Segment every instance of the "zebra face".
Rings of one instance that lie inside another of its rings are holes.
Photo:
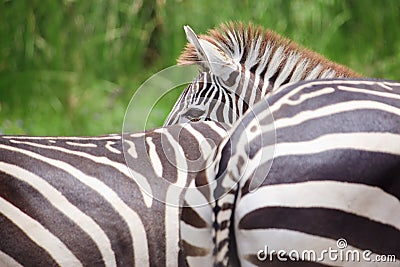
[[[254,101],[255,97],[250,92],[260,92],[258,87],[262,86],[263,82],[255,78],[254,74],[239,66],[236,70],[231,70],[230,74],[223,78],[211,72],[210,70],[201,72],[186,88],[167,119],[164,125],[171,125],[179,123],[202,121],[223,121],[231,125],[243,114]],[[250,91],[248,87],[252,88]]]

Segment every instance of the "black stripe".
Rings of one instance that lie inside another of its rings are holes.
[[[132,240],[129,234],[129,229],[126,223],[108,202],[100,195],[67,173],[46,163],[37,160],[33,158],[24,156],[18,153],[8,152],[8,161],[32,172],[41,177],[59,191],[75,206],[94,220],[103,230],[110,240],[117,259],[122,263],[130,262],[134,259],[132,244]],[[95,164],[91,161],[60,153],[59,157],[65,156],[65,161],[76,162],[75,167],[79,169],[85,168],[90,170],[90,175],[104,181],[108,182],[112,189],[117,189],[117,192],[123,200],[128,199],[131,207],[141,210],[145,210],[143,201],[138,202],[137,199],[142,199],[141,194],[136,184],[129,178],[121,175],[114,171],[110,172],[109,168],[102,168],[100,164]],[[43,219],[43,223],[49,223],[53,220],[57,220],[59,225],[55,224],[54,232],[58,234],[58,230],[65,226],[65,230],[60,230],[60,234],[64,234],[68,233],[68,222],[60,217],[59,219],[53,219],[53,213],[49,211],[47,215],[43,214],[38,216]],[[82,242],[80,238],[82,234],[71,235],[66,238],[66,245],[72,249],[80,247],[74,243]],[[82,261],[85,262],[90,253],[86,249],[90,249],[90,252],[95,248],[93,245],[79,251],[82,255]],[[33,199],[33,193],[29,192],[24,195]],[[47,150],[37,151],[42,155],[46,155]],[[37,206],[42,207],[42,202],[38,201]],[[29,199],[29,204],[34,200]],[[54,216],[57,217],[55,212]]]
[[[90,154],[94,156],[107,156],[110,160],[122,163],[124,163],[123,159],[122,154],[113,153],[105,147],[108,141],[115,143],[110,146],[116,149],[122,153],[121,139],[113,139],[97,140],[93,140],[89,137],[84,139],[78,140],[67,140],[63,139],[57,140],[55,144],[49,144],[55,146],[64,147],[67,149],[86,153]],[[83,147],[70,145],[65,142],[81,143],[86,144],[91,143],[97,145],[97,147]],[[121,136],[118,137],[121,138]]]
[[[58,266],[58,265],[45,250],[40,247],[29,238],[18,227],[5,217],[0,214],[0,250],[7,254],[23,266]]]
[[[152,142],[155,147],[155,151],[159,158],[163,169],[162,178],[171,183],[176,183],[177,179],[177,164],[175,151],[169,139],[166,138],[164,134],[160,133],[153,133],[151,132],[146,134],[146,138],[148,137],[152,137]],[[150,159],[140,157],[140,160],[138,157],[138,161],[144,161],[148,160],[150,164],[151,164]],[[181,132],[177,128],[178,132],[174,134],[178,137]],[[164,186],[165,193],[167,188],[167,183],[163,183],[165,187]],[[153,165],[149,168],[153,169],[156,167]],[[180,128],[181,131],[187,131]],[[144,176],[148,178],[148,175]],[[169,132],[172,134],[174,133]],[[155,178],[158,179],[160,178]]]
[[[388,80],[368,79],[364,79],[338,78],[333,79],[321,79],[309,81],[300,81],[286,87],[285,89],[273,94],[269,98],[270,103],[274,103],[280,99],[289,92],[301,86],[306,86],[298,94],[313,92],[317,91],[324,88],[342,86],[354,87],[364,89],[375,91],[386,92],[392,92],[380,86],[380,81],[384,81],[389,82]],[[399,92],[395,90],[398,90],[399,86],[394,86],[392,83],[390,86],[395,94]],[[336,101],[330,98],[325,95],[326,101]],[[336,84],[332,83],[326,84],[330,81],[336,82],[341,81],[340,84]],[[350,93],[355,94],[362,95],[362,93]],[[348,94],[350,92],[344,92],[344,94]],[[358,83],[354,84],[354,81],[357,81]],[[370,84],[371,82],[375,82],[374,84]],[[353,85],[351,82],[353,80]],[[370,96],[368,93],[368,97]],[[399,82],[392,82],[395,83]]]
[[[308,120],[297,125],[291,125],[287,127],[277,129],[277,137],[280,142],[292,142],[312,140],[326,134],[347,133],[366,133],[370,132],[381,133],[389,133],[400,134],[400,116],[395,116],[391,113],[378,110],[366,109],[357,110],[333,114]]]
[[[66,216],[57,209],[45,198],[31,186],[8,175],[1,174],[1,187],[2,197],[26,214],[38,222],[56,236],[71,250],[74,255],[84,263],[91,264],[97,264],[102,263],[102,257],[95,244],[85,232]],[[18,246],[18,244],[13,245]]]
[[[207,222],[205,222],[193,208],[189,207],[188,208],[188,203],[184,202],[185,206],[182,208],[182,212],[180,220],[196,228],[203,228],[207,227]]]
[[[327,180],[354,183],[360,183],[381,188],[384,191],[400,199],[400,182],[398,178],[400,175],[400,156],[382,153],[344,149],[342,150],[331,150],[314,154],[285,156],[276,158],[273,161],[271,169],[269,169],[271,162],[267,161],[256,170],[258,175],[266,175],[263,185],[269,185],[285,183],[293,183],[309,181],[322,181]],[[242,191],[244,196],[249,191]]]
[[[301,111],[308,110],[314,110],[325,106],[339,103],[347,101],[366,100],[384,103],[394,107],[399,107],[400,105],[398,99],[384,97],[366,93],[345,91],[337,88],[340,86],[356,87],[372,91],[383,91],[387,93],[389,92],[386,90],[382,90],[374,85],[354,85],[343,82],[339,84],[321,84],[310,81],[307,87],[302,88],[302,90],[293,95],[288,99],[293,100],[297,100],[305,94],[318,91],[327,88],[333,88],[336,90],[331,93],[318,96],[302,101],[301,104],[292,106],[286,104],[281,107],[281,110],[284,110],[284,113],[273,114],[275,118],[279,118],[284,114],[285,117],[290,117]],[[307,84],[306,82],[300,82],[286,88],[277,94],[272,96],[268,99],[272,105],[284,96],[300,86]]]
[[[193,122],[195,123],[191,123],[191,126],[198,131],[206,138],[210,140],[213,140],[215,144],[219,144],[218,143],[222,138],[219,133],[214,130],[214,129],[218,127],[218,128],[228,130],[228,126],[225,124],[217,122]]]
[[[400,250],[398,242],[400,239],[400,231],[391,226],[376,222],[363,217],[337,210],[320,208],[299,208],[277,207],[265,207],[248,213],[240,219],[238,227],[241,229],[287,229],[324,237],[336,240],[340,238],[345,238],[349,245],[365,250],[370,250],[375,253],[384,254],[395,254],[397,258],[400,258]],[[312,249],[312,244],[310,244],[308,249]],[[290,239],[286,242],[290,243]]]

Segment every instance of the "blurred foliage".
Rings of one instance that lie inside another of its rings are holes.
[[[2,0],[0,8],[0,133],[11,134],[55,135],[90,135],[120,132],[125,110],[133,93],[145,80],[158,71],[174,64],[186,42],[182,26],[188,24],[199,34],[219,24],[230,20],[252,22],[273,30],[305,46],[370,77],[400,79],[400,2],[396,0],[390,1],[361,0],[357,1],[320,0],[284,1],[277,0],[261,1],[215,1],[211,0],[197,1],[159,1],[91,0],[82,1],[66,0]],[[177,91],[170,101],[165,101],[156,113],[159,118],[152,124],[161,125],[177,96]]]

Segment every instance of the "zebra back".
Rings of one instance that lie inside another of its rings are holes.
[[[304,48],[291,41],[280,36],[272,31],[257,27],[251,24],[245,25],[240,22],[236,24],[231,22],[209,31],[207,35],[197,36],[189,27],[185,26],[186,34],[189,42],[177,63],[184,65],[199,64],[201,72],[185,90],[166,120],[165,125],[175,124],[180,121],[213,120],[233,124],[247,109],[255,104],[263,97],[285,84],[305,80],[346,77],[357,77],[361,75],[346,67],[331,61],[320,55]]]
[[[213,262],[216,266],[237,265],[250,266],[276,263],[284,265],[296,260],[289,257],[289,251],[296,250],[302,262],[314,265],[364,265],[368,263],[366,258],[348,260],[338,258],[336,262],[326,256],[323,260],[317,260],[330,248],[335,249],[345,255],[353,254],[361,257],[366,252],[374,265],[378,255],[387,255],[391,260],[387,264],[398,264],[400,257],[398,242],[400,238],[400,136],[400,83],[391,81],[334,79],[302,82],[286,86],[268,97],[270,108],[263,100],[236,123],[229,134],[210,156],[207,163],[208,169],[200,172],[192,183],[199,187],[197,201],[209,202],[209,206],[197,207],[185,207],[182,214],[182,224],[187,226],[181,228],[183,240],[194,246],[190,237],[206,231],[211,234],[207,247],[200,247],[188,256],[188,261],[197,264]],[[254,180],[263,181],[257,190],[251,190],[251,185]],[[314,258],[305,256],[300,253],[311,250],[315,252]],[[193,202],[193,196],[186,195],[185,200]],[[277,258],[277,251],[284,251],[283,256]],[[271,132],[276,132],[276,140],[271,138]],[[244,134],[248,136],[247,143],[243,142]],[[203,224],[198,224],[198,218],[202,218]],[[273,128],[270,124],[274,117]]]
[[[196,170],[202,165],[206,156],[220,139],[226,134],[222,124],[210,122],[201,122],[188,125],[177,125],[141,133],[92,137],[46,137],[0,136],[0,266],[7,266],[160,266],[187,266],[180,251],[179,224],[179,210],[178,206],[181,202],[181,194],[196,173],[188,170]],[[177,167],[187,166],[186,170]]]

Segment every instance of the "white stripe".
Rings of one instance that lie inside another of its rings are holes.
[[[291,143],[278,143],[275,147],[275,158],[288,155],[301,155],[317,153],[337,149],[351,149],[365,151],[386,153],[396,155],[400,155],[400,135],[389,133],[376,133],[372,132],[370,133],[348,133],[330,134],[324,135],[310,141]]]
[[[136,147],[135,143],[129,140],[124,139],[124,143],[128,144],[129,148],[127,150],[128,155],[132,157],[133,158],[137,159],[138,157],[137,150],[136,152]]]
[[[298,113],[294,116],[289,118],[285,118],[279,119],[274,122],[276,129],[292,126],[298,125],[308,120],[319,118],[344,112],[367,109],[365,110],[379,110],[396,115],[396,116],[400,116],[400,109],[383,103],[371,101],[363,101],[353,101],[341,102],[336,104],[324,106],[321,108],[313,110],[309,110]]]
[[[161,162],[161,161],[156,150],[155,145],[152,140],[152,137],[146,137],[146,143],[148,144],[149,148],[148,154],[151,162],[151,165],[156,175],[161,178],[163,173],[163,168]]]
[[[392,87],[400,87],[400,83],[398,82],[392,81],[394,82],[385,81],[381,81],[383,82],[379,82],[379,86],[380,86],[385,89],[391,91],[393,91],[394,88]],[[399,89],[400,89],[400,88],[396,88]]]
[[[166,120],[163,125],[165,126],[167,125],[171,125],[175,124],[175,122],[178,118],[177,119],[178,112],[182,103],[186,103],[187,102],[184,98],[184,93],[185,92],[181,93],[181,94],[171,110],[171,111],[168,116]],[[171,119],[175,119],[174,120],[172,123]],[[189,87],[191,85],[190,83]]]
[[[321,64],[316,65],[318,66],[313,67],[311,71],[304,80],[311,80],[316,79],[322,70],[323,68]]]
[[[282,102],[280,106],[283,105],[288,105],[293,106],[298,105],[302,103],[307,100],[318,97],[324,95],[333,93],[335,91],[334,88],[330,87],[326,87],[326,88],[310,92],[311,93],[304,93],[299,96],[298,99],[292,100],[294,99],[288,99],[284,102]],[[275,107],[275,104],[271,105],[271,112],[275,112],[279,110],[279,108]]]
[[[233,55],[232,56],[234,61],[238,64],[239,64],[240,59],[241,59],[244,52],[243,45],[243,40],[242,40],[240,35],[238,36],[237,36],[235,31],[227,31],[228,34],[232,40],[230,47],[234,49]],[[228,52],[230,52],[230,50],[225,51]]]
[[[327,69],[325,69],[322,73],[319,78],[322,79],[327,79],[336,77],[336,71],[329,68]]]
[[[232,122],[229,123],[231,123],[235,122],[240,115],[240,112],[238,115],[238,108],[236,99],[236,95],[234,91],[232,90],[230,90],[228,95],[233,107],[230,111],[232,114]],[[230,124],[229,126],[231,126]]]
[[[264,97],[261,94],[261,89],[259,88],[259,84],[261,80],[259,76],[254,76],[254,80],[253,87],[251,88],[246,89],[253,91],[251,92],[249,102],[248,101],[249,106],[253,106],[254,104],[260,100],[260,99],[256,99],[258,91],[260,91],[260,93],[259,98],[260,98]]]
[[[336,84],[334,82],[330,83],[326,82],[325,83],[318,80],[318,81],[314,82],[310,82],[303,84],[304,85],[294,87],[284,95],[280,97],[278,101],[277,101],[272,105],[271,106],[271,111],[274,110],[279,110],[281,106],[285,105],[286,103],[291,102],[290,98],[301,92],[303,90],[317,84],[318,85],[326,84],[328,88],[329,87],[332,87],[332,84]],[[277,89],[277,90],[273,91],[271,95],[277,94],[277,93],[282,91],[287,88],[294,85],[294,83],[289,83],[284,85]]]
[[[296,67],[291,77],[290,82],[291,83],[300,81],[302,77],[310,63],[310,60],[306,58],[303,58],[296,66]],[[280,91],[282,87],[278,89]]]
[[[245,69],[244,72],[244,78],[242,77],[243,73],[241,71],[239,74],[239,80],[245,81],[244,82],[242,85],[242,89],[239,97],[238,104],[238,109],[240,112],[240,114],[243,114],[244,112],[243,102],[244,103],[251,105],[250,104],[248,99],[246,99],[246,93],[250,90],[255,91],[258,89],[256,88],[249,88],[249,84],[250,76],[251,75],[250,71]]]
[[[261,57],[258,65],[255,71],[255,75],[257,76],[261,76],[260,75],[265,68],[268,62],[269,62],[269,58],[272,52],[272,47],[270,42],[268,42],[265,49],[264,53]],[[264,81],[264,86],[269,86],[268,85],[269,83],[265,79],[265,77],[262,77],[265,82]],[[264,87],[263,86],[263,89],[264,91]]]
[[[259,36],[256,40],[252,39],[250,40],[251,44],[250,46],[250,50],[248,53],[246,60],[244,64],[246,69],[250,69],[259,62],[258,57],[262,40],[261,36]]]
[[[340,90],[354,92],[359,93],[363,93],[367,95],[373,95],[390,99],[400,99],[400,95],[399,94],[383,92],[368,89],[364,89],[353,87],[352,87],[345,85],[339,85],[338,88]],[[381,86],[381,83],[378,84],[376,84]]]
[[[18,143],[30,145],[36,147],[44,148],[59,151],[70,154],[85,158],[93,161],[94,162],[106,165],[112,167],[133,180],[139,185],[143,198],[145,202],[148,207],[152,205],[152,198],[148,194],[152,195],[152,190],[146,178],[141,175],[133,175],[137,173],[128,168],[126,164],[122,164],[118,162],[113,161],[104,156],[95,156],[84,152],[71,150],[61,147],[55,146],[51,146],[29,142],[10,140],[10,142],[14,143]]]
[[[135,138],[140,138],[146,135],[146,132],[136,132],[138,133],[133,133],[129,134],[130,137]]]
[[[215,122],[206,122],[212,129],[214,131],[222,138],[228,135],[228,130],[223,126],[227,124]]]
[[[165,131],[164,133],[167,139],[170,140],[175,155],[177,167],[177,178],[175,183],[170,185],[167,190],[166,194],[165,221],[166,245],[166,266],[178,266],[178,259],[177,255],[179,254],[179,215],[181,200],[181,195],[184,188],[186,186],[188,174],[188,168],[184,152],[182,148],[178,142],[174,139],[168,131]]]
[[[269,83],[269,79],[274,75],[275,75],[279,67],[285,56],[283,52],[285,48],[284,46],[279,46],[275,51],[268,65],[268,68],[265,74],[263,79],[265,80],[267,84]]]
[[[214,266],[213,257],[212,259],[211,255],[207,255],[205,256],[195,257],[191,256],[187,256],[186,259],[188,263],[188,266],[195,267],[201,267],[210,266]]]
[[[230,109],[230,100],[229,96],[226,92],[225,90],[220,90],[221,95],[223,95],[225,100],[223,107],[223,119],[224,123],[230,123],[230,119],[229,118],[231,114],[232,116],[233,119],[233,114],[230,113],[234,111]]]
[[[247,254],[256,254],[260,250],[264,250],[267,245],[269,251],[273,250],[277,251],[281,250],[288,252],[295,250],[301,254],[304,251],[315,250],[317,258],[322,258],[321,255],[323,250],[340,250],[337,246],[337,240],[312,235],[295,231],[282,229],[254,229],[252,230],[238,230],[237,233],[238,245],[239,257],[241,260],[242,266],[253,266],[246,263],[245,260]],[[326,252],[322,261],[317,261],[330,266],[373,266],[377,266],[377,262],[368,262],[362,259],[363,250],[352,246],[350,244],[343,250],[343,252],[356,250],[360,255],[360,261],[344,261],[339,260],[334,261],[329,259],[329,256]],[[395,263],[385,262],[386,266],[398,266],[399,260]],[[374,259],[378,254],[373,253],[369,255],[370,259]],[[260,264],[266,263],[269,261],[260,262]],[[279,259],[273,259],[277,261]]]
[[[67,163],[49,158],[47,158],[39,154],[13,147],[11,147],[0,144],[0,148],[24,154],[28,156],[44,162],[65,171],[87,186],[94,190],[108,202],[120,215],[124,220],[128,226],[133,244],[133,252],[135,256],[135,266],[148,266],[149,262],[148,248],[146,232],[143,224],[138,214],[122,201],[114,191],[101,181],[91,176],[87,175],[78,169]]]
[[[232,213],[232,209],[227,209],[229,210],[222,210],[218,212],[217,218],[217,222],[220,223],[224,222],[225,221],[230,221],[230,218]],[[232,195],[226,195],[228,196],[232,196],[232,200],[221,199],[224,201],[219,203],[226,203],[233,204],[234,202],[233,198],[235,197]]]
[[[58,191],[53,187],[49,183],[33,173],[30,172],[17,166],[2,162],[0,162],[0,171],[7,173],[15,178],[25,182],[34,188],[56,208],[60,211],[91,237],[92,241],[94,242],[101,253],[106,266],[116,266],[115,256],[111,246],[110,241],[107,236],[97,223],[71,203]]]
[[[259,188],[254,192],[246,195],[238,202],[235,210],[237,218],[241,218],[247,214],[260,208],[267,207],[292,207],[299,208],[304,207],[308,208],[313,207],[317,207],[340,210],[346,212],[354,214],[385,224],[390,225],[400,230],[400,201],[395,197],[377,187],[361,184],[333,181],[310,181],[298,183],[270,185]]]
[[[258,162],[255,164],[247,164],[245,171],[240,175],[246,174],[245,178],[249,178],[251,173],[252,173],[260,166],[268,162],[271,164],[271,160],[290,155],[304,155],[320,153],[326,151],[338,149],[349,149],[379,153],[386,153],[396,155],[400,155],[400,135],[388,133],[350,133],[328,134],[309,141],[288,143],[278,143],[275,145],[265,146],[257,152],[252,161]],[[247,179],[242,179],[242,175],[241,177],[241,184],[245,183]],[[272,126],[264,126],[269,131]]]
[[[383,87],[383,82],[371,81],[349,80],[326,80],[328,81],[314,80],[316,81],[311,81],[304,84],[303,85],[292,88],[287,94],[281,97],[278,101],[274,103],[274,110],[276,110],[280,108],[291,96],[295,95],[300,92],[306,88],[310,88],[314,86],[319,86],[326,85],[327,87],[331,87],[334,85],[342,85],[344,84],[349,85],[353,84],[358,86],[363,85],[378,85],[382,87]],[[275,94],[283,90],[288,87],[293,85],[293,83],[288,84],[284,85],[277,90],[272,93]],[[393,83],[393,86],[400,86],[398,83]]]
[[[192,245],[210,250],[213,246],[211,230],[211,227],[205,228],[197,228],[185,223],[185,222],[181,221],[180,224],[180,229],[182,237],[186,242]]]
[[[211,225],[210,221],[209,223],[209,218],[211,218],[211,209],[209,208],[209,204],[210,200],[206,199],[206,197],[199,191],[195,185],[195,181],[193,180],[190,185],[187,192],[185,194],[185,200],[190,207],[196,207],[196,211],[198,212],[200,217],[205,221]],[[214,185],[215,187],[215,183],[212,183],[210,186]],[[208,190],[208,184],[207,186],[206,184],[207,188]],[[207,168],[211,168],[211,165],[210,167]]]
[[[338,149],[349,149],[365,151],[386,153],[396,155],[400,155],[400,135],[388,133],[341,133],[337,134],[332,134],[324,135],[310,141],[287,143],[278,143],[274,146],[265,146],[257,152],[257,154],[253,157],[257,160],[261,158],[260,164],[248,164],[245,170],[246,173],[253,173],[259,166],[279,157],[291,155],[303,155],[320,153],[326,151]],[[241,183],[246,182],[245,179],[241,179]],[[274,150],[274,154],[270,153]]]
[[[82,147],[97,147],[97,145],[93,143],[77,143],[69,141],[64,142],[68,145]]]
[[[396,155],[400,155],[400,135],[389,133],[376,133],[373,132],[369,133],[350,133],[328,134],[309,141],[299,142],[276,143],[275,148],[274,155],[264,152],[273,149],[274,145],[270,146],[265,146],[257,153],[263,153],[261,164],[265,163],[273,158],[275,159],[279,157],[290,155],[303,155],[319,153],[326,151],[338,149],[349,149],[381,153],[386,153]],[[267,126],[269,131],[272,126]],[[252,168],[252,163],[247,166]],[[257,168],[258,166],[253,166],[253,169]]]
[[[221,91],[218,87],[218,93],[219,91],[218,98],[219,99],[214,99],[214,97],[217,92],[217,90],[213,90],[214,93],[210,97],[206,96],[205,98],[209,101],[210,104],[208,105],[209,109],[209,113],[211,118],[218,118],[217,115],[218,109],[220,106],[225,104],[221,101],[222,95]],[[211,109],[210,110],[212,102],[213,103],[215,103],[214,107]]]
[[[222,230],[218,230],[216,234],[216,246],[219,250],[216,256],[216,261],[218,262],[226,262],[228,259],[226,255],[228,254],[228,248],[229,244],[227,243],[221,243],[221,241],[228,239],[229,239],[229,228],[226,228]],[[228,265],[225,263],[224,266]]]
[[[0,250],[0,266],[5,267],[24,267],[21,265],[15,260],[11,257]]]
[[[122,154],[120,153],[122,152],[117,149],[111,146],[116,143],[113,141],[107,141],[106,146],[105,144],[105,148],[109,150],[111,152],[117,154]]]
[[[293,94],[294,90],[289,93],[289,94],[282,97],[280,101],[271,106],[271,112],[275,112],[280,109],[281,105],[298,105],[307,100],[326,94],[332,93],[336,90],[332,87],[328,86],[324,88],[314,91],[310,93],[302,94],[300,96],[297,100],[293,100],[289,98]],[[395,96],[394,94],[378,92],[371,90],[351,88],[352,87],[339,86],[339,90],[351,91],[360,93],[364,93],[383,97],[392,98],[392,99],[396,98],[400,99],[400,96]],[[365,100],[356,100],[352,101],[345,102],[348,103],[355,104],[360,103],[361,105],[369,103],[378,103],[376,104],[369,104],[371,109],[378,105],[388,107],[388,109],[394,109],[393,107],[386,104],[383,104],[375,101]],[[340,105],[340,103],[336,105]],[[395,113],[398,114],[398,112]]]
[[[43,248],[59,265],[64,266],[82,266],[82,264],[75,256],[65,245],[65,244],[40,224],[29,216],[24,213],[19,209],[11,204],[1,197],[0,198],[0,212],[6,217],[10,220],[19,228],[33,241],[39,246]]]
[[[274,89],[272,90],[275,90],[280,87],[292,71],[296,65],[300,57],[300,54],[295,52],[291,51],[287,57],[287,59],[282,70],[280,72],[274,84]]]

